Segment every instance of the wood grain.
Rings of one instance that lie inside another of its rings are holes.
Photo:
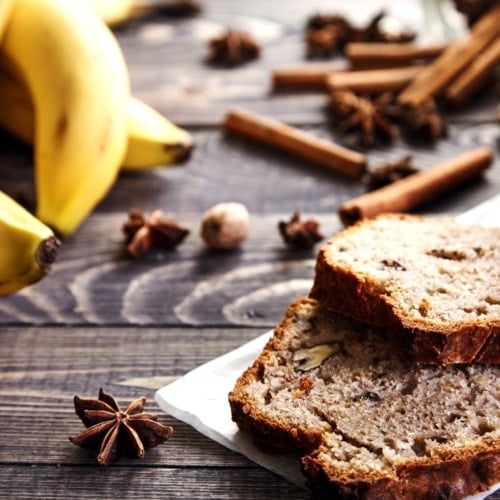
[[[219,465],[236,466],[248,465],[248,461],[236,454],[230,453],[215,443],[202,437],[190,427],[162,414],[154,400],[155,390],[214,357],[222,354],[263,333],[261,329],[242,329],[115,328],[12,328],[2,328],[0,336],[2,371],[0,422],[10,422],[1,428],[4,438],[0,453],[0,463],[73,464],[96,464],[92,454],[71,444],[67,438],[78,433],[84,428],[73,409],[73,395],[88,398],[96,397],[100,386],[108,389],[117,399],[120,405],[125,406],[130,400],[143,395],[147,397],[146,410],[158,414],[161,422],[174,427],[174,435],[169,442],[148,452],[143,462],[129,460],[128,463],[152,466],[158,462],[164,465],[179,466]]]
[[[216,356],[224,353],[261,334],[263,330],[247,329],[97,328],[4,328],[0,334],[2,373],[0,420],[2,428],[2,445],[0,449],[0,481],[3,495],[25,498],[79,498],[87,490],[97,497],[114,497],[125,485],[124,498],[187,498],[260,498],[265,494],[277,499],[283,494],[298,498],[307,498],[299,489],[256,466],[244,457],[228,450],[198,433],[192,428],[162,413],[153,399],[155,389]],[[84,428],[73,410],[72,396],[95,397],[100,385],[113,392],[121,406],[140,394],[147,397],[146,410],[158,414],[161,422],[174,427],[174,435],[167,443],[147,451],[144,460],[122,458],[117,465],[104,469],[96,465],[93,453],[70,444],[67,437],[78,433]],[[256,481],[250,492],[246,488],[249,480]],[[65,491],[58,491],[58,485],[65,484]]]
[[[142,468],[122,466],[99,470],[93,467],[37,466],[28,467],[14,466],[0,467],[0,483],[3,487],[2,493],[20,500],[30,500],[34,498],[53,499],[107,498],[134,499],[140,498],[155,499],[224,499],[259,500],[263,498],[278,500],[285,498],[296,500],[306,500],[311,496],[261,468],[249,467],[222,469],[205,467],[193,468],[181,468],[160,466],[149,468]]]
[[[112,191],[71,240],[65,241],[51,274],[40,283],[0,301],[0,321],[5,324],[87,324],[242,325],[271,327],[280,317],[287,303],[299,293],[307,293],[308,281],[312,279],[315,254],[319,246],[309,252],[297,252],[286,247],[277,229],[279,220],[288,220],[297,209],[303,218],[316,218],[325,237],[329,237],[342,227],[337,212],[342,203],[365,192],[362,182],[349,180],[302,161],[240,139],[230,140],[218,130],[194,132],[198,147],[188,165],[133,174],[123,173]],[[125,256],[121,226],[132,207],[150,212],[158,208],[190,228],[192,234],[174,251],[155,251],[139,262]],[[238,201],[247,205],[251,215],[250,236],[240,250],[232,252],[209,252],[198,235],[202,212],[220,201]],[[391,148],[369,151],[369,162],[373,166],[409,153],[413,155],[415,165],[424,169],[479,144],[495,144],[494,124],[453,126],[449,138],[430,149],[412,149],[401,140]],[[497,158],[484,179],[448,194],[432,204],[415,209],[416,213],[460,212],[493,195],[500,190],[500,165]],[[15,195],[21,187],[28,193],[33,190],[30,165],[23,165],[15,170],[10,166],[12,162],[27,160],[26,152],[8,142],[9,162],[0,162],[0,188]],[[312,131],[319,136],[327,136],[327,129],[314,127]]]
[[[308,292],[314,271],[315,250],[296,252],[285,246],[276,227],[298,210],[303,218],[316,217],[326,238],[342,228],[336,212],[342,203],[364,191],[362,182],[349,180],[292,156],[223,133],[219,124],[230,106],[240,105],[367,154],[370,167],[412,153],[416,166],[424,168],[478,145],[491,146],[496,160],[484,179],[418,209],[418,213],[461,212],[500,191],[499,134],[494,111],[499,95],[489,91],[462,112],[446,112],[451,125],[448,138],[430,147],[401,137],[394,144],[363,151],[352,137],[339,137],[326,110],[327,95],[323,92],[271,92],[271,69],[306,63],[302,34],[305,18],[317,11],[345,10],[345,3],[330,0],[281,2],[214,0],[203,3],[203,14],[191,19],[152,18],[116,31],[130,70],[133,92],[178,124],[190,128],[197,146],[185,166],[121,174],[112,190],[74,236],[64,242],[51,274],[36,284],[0,301],[0,490],[5,498],[159,498],[306,499],[309,495],[280,478],[210,440],[188,426],[161,412],[154,402],[154,390],[203,363],[239,346],[274,326],[293,297]],[[114,394],[122,405],[139,395],[147,396],[147,409],[159,414],[159,420],[175,428],[171,441],[148,452],[144,460],[123,459],[108,469],[96,466],[92,454],[71,444],[67,438],[83,428],[72,408],[72,396],[94,397],[101,385]],[[174,251],[155,251],[139,262],[125,256],[121,225],[132,207],[148,212],[158,208],[192,229],[189,238]],[[221,201],[238,201],[246,204],[252,217],[249,237],[240,250],[231,252],[208,252],[197,233],[203,211]],[[215,69],[205,63],[207,40],[227,27],[248,29],[263,46],[260,60],[236,69]],[[32,151],[0,131],[0,189],[34,206]],[[347,6],[352,20],[363,24],[381,8],[375,1],[361,0]],[[407,12],[413,25],[419,2],[384,1],[387,11]]]

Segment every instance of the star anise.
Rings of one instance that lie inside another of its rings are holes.
[[[157,14],[166,16],[175,17],[184,17],[191,16],[199,14],[202,10],[201,6],[198,1],[192,0],[169,0],[167,1],[163,1],[156,4],[153,2],[151,7]]]
[[[412,155],[405,155],[394,161],[387,162],[368,171],[364,179],[368,191],[377,189],[413,174],[419,170],[412,165]]]
[[[305,35],[308,57],[327,58],[338,52],[342,52],[346,44],[350,42],[385,42],[398,43],[411,41],[415,38],[416,34],[406,28],[397,20],[390,18],[382,11],[374,16],[365,28],[356,27],[344,16],[332,14],[317,14],[309,18],[306,24]]]
[[[366,27],[353,30],[350,42],[380,43],[383,42],[388,43],[404,43],[413,41],[416,37],[416,33],[411,31],[395,18],[389,18],[383,10],[372,18]]]
[[[387,110],[388,105],[392,102],[392,94],[388,93],[384,93],[372,98],[368,96],[359,96],[350,91],[341,90],[333,92],[330,97],[331,110],[337,121],[337,125],[339,130],[344,133],[355,131],[359,133],[362,144],[366,146],[371,146],[376,142],[377,138],[395,138],[398,134],[397,128],[391,123],[390,114]]]
[[[142,212],[135,210],[129,212],[127,221],[122,225],[122,230],[126,237],[127,249],[128,253],[133,257],[138,259],[144,257],[153,247],[173,248],[180,244],[189,233],[189,229],[182,226],[174,220],[165,218],[163,212],[159,210],[154,211],[150,217],[146,218]]]
[[[352,29],[347,19],[339,15],[317,14],[308,19],[306,24],[305,37],[308,57],[315,58],[324,58],[329,57],[339,50],[340,52],[351,37]]]
[[[498,3],[498,0],[454,0],[455,8],[466,17],[469,25],[470,26],[485,13],[491,8]]]
[[[296,211],[288,222],[282,221],[278,222],[278,229],[286,244],[292,247],[302,249],[311,249],[315,244],[323,239],[323,235],[319,231],[319,224],[315,219],[310,219],[303,221],[300,220],[300,214]]]
[[[259,57],[260,53],[260,47],[250,34],[244,31],[228,30],[227,32],[218,37],[211,39],[209,43],[209,52],[208,62],[215,65],[226,66],[237,66]]]
[[[447,125],[443,118],[439,113],[432,98],[419,105],[404,104],[401,108],[401,124],[411,138],[419,138],[424,140],[433,142],[447,135]]]
[[[84,448],[93,449],[98,449],[97,462],[101,465],[110,465],[122,452],[137,458],[143,458],[145,454],[145,449],[158,445],[169,439],[173,432],[173,428],[159,423],[155,415],[143,412],[146,399],[142,397],[131,402],[125,410],[121,410],[115,399],[101,388],[97,399],[82,399],[77,396],[74,397],[74,403],[75,411],[87,429],[76,436],[69,438],[71,442]]]

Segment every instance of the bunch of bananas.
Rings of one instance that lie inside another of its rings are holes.
[[[63,238],[72,235],[97,204],[110,190],[121,168],[139,169],[178,163],[188,156],[193,144],[190,134],[175,125],[145,103],[131,96],[128,71],[122,52],[109,26],[125,20],[132,14],[133,0],[0,0],[0,125],[23,141],[34,146],[35,217],[0,192],[0,233],[3,237],[0,255],[0,296],[10,293],[43,276],[55,252],[47,252],[47,248],[56,248],[53,230]]]

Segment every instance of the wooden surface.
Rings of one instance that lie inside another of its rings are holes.
[[[226,137],[219,125],[228,107],[234,104],[281,119],[325,138],[340,139],[328,124],[324,93],[270,93],[270,69],[304,62],[302,27],[306,17],[322,8],[329,11],[346,2],[286,2],[213,0],[203,3],[203,13],[189,20],[155,19],[135,24],[116,32],[129,65],[134,93],[192,132],[197,146],[185,167],[122,174],[110,194],[73,237],[65,241],[51,275],[35,285],[0,301],[0,434],[0,489],[3,498],[308,498],[308,494],[244,458],[207,439],[188,426],[162,413],[153,401],[155,390],[199,365],[234,348],[271,328],[280,318],[287,304],[298,295],[307,293],[313,276],[315,251],[293,251],[284,245],[276,226],[297,210],[320,221],[323,234],[328,237],[341,227],[336,213],[340,203],[363,191],[363,186],[300,160],[238,138]],[[174,426],[174,435],[168,443],[148,451],[144,460],[121,459],[110,468],[97,467],[92,454],[69,443],[68,436],[77,434],[83,427],[73,411],[72,396],[95,397],[101,386],[114,394],[122,405],[142,394],[148,398],[147,409],[158,414],[161,422]],[[430,147],[398,140],[394,145],[366,151],[371,165],[411,152],[416,165],[423,168],[479,144],[492,146],[496,160],[484,179],[419,209],[418,213],[461,212],[500,191],[499,128],[495,120],[495,105],[499,96],[492,91],[467,109],[447,115],[451,125],[449,137]],[[141,262],[127,259],[120,227],[131,207],[149,211],[160,208],[192,230],[187,240],[177,250],[153,252]],[[223,253],[207,251],[197,233],[202,212],[221,200],[245,202],[251,214],[250,235],[241,250]],[[225,27],[249,29],[263,45],[262,58],[239,69],[213,69],[204,63],[208,39]],[[13,194],[33,192],[31,152],[3,133],[0,137],[0,189]],[[418,22],[418,2],[385,2],[388,9]],[[355,19],[365,20],[381,8],[379,2],[361,1],[350,11]]]

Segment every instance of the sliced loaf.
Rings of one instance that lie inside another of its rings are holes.
[[[405,500],[456,499],[487,489],[500,480],[500,367],[481,364],[465,366],[408,366],[391,348],[384,331],[376,330],[321,308],[315,300],[301,297],[289,307],[285,317],[258,358],[241,376],[229,396],[233,419],[241,429],[250,433],[260,448],[277,452],[300,452],[303,471],[317,496],[328,498]]]
[[[314,282],[310,295],[327,308],[373,325],[388,327],[404,356],[422,363],[448,364],[477,362],[500,363],[500,228],[484,228],[477,226],[464,226],[450,217],[423,217],[399,214],[389,214],[358,223],[338,233],[322,245],[318,255]]]

